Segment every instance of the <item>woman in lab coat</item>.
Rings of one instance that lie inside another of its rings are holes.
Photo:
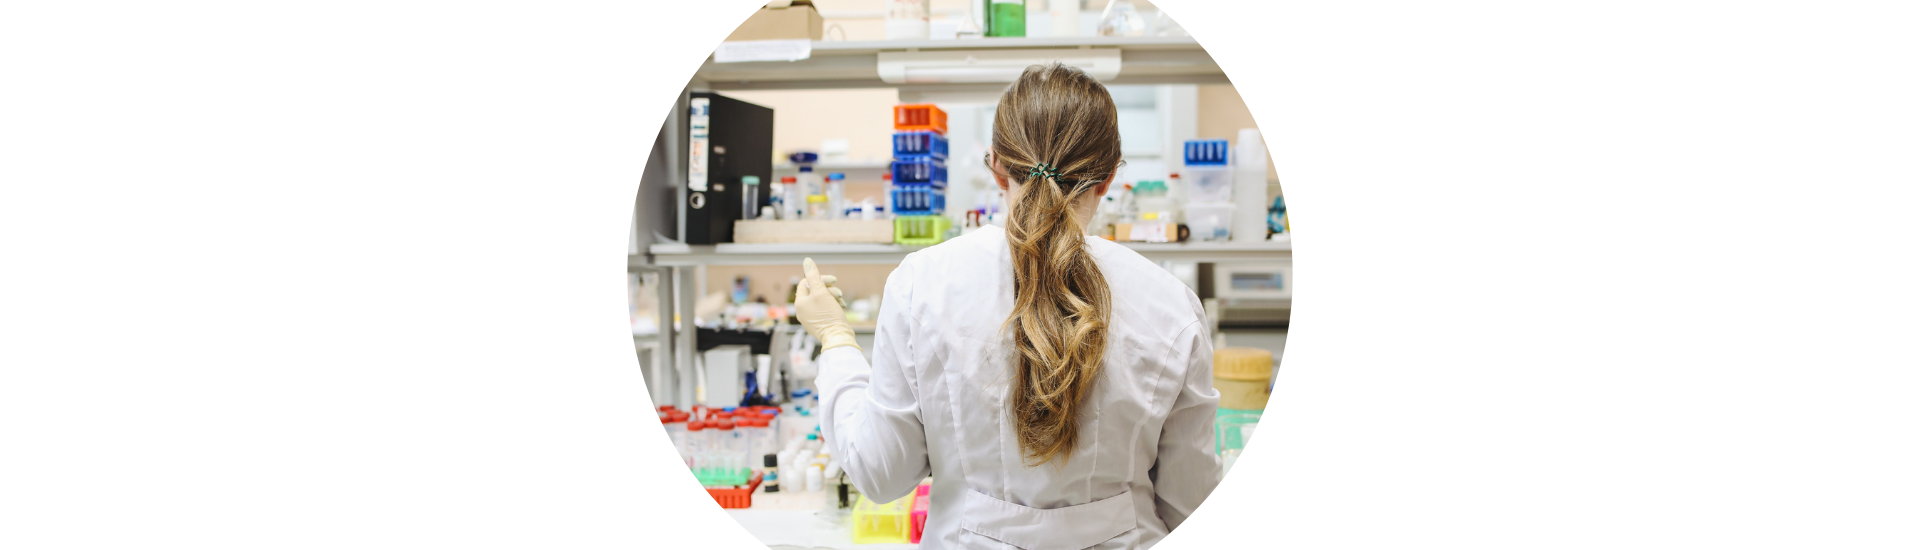
[[[1213,425],[1218,396],[1211,383],[1211,344],[1205,317],[1195,294],[1165,270],[1123,246],[1084,233],[1089,219],[1122,162],[1116,108],[1106,88],[1076,68],[1031,66],[1002,95],[996,111],[988,166],[1012,200],[1006,230],[990,226],[907,256],[886,281],[870,367],[856,343],[836,294],[809,258],[797,299],[797,318],[823,343],[818,380],[825,440],[855,487],[876,503],[905,497],[929,474],[934,480],[923,548],[1014,548],[1040,550],[1143,548],[1156,543],[1187,519],[1216,485],[1222,473],[1214,451]]]

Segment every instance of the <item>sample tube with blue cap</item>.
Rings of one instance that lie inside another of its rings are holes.
[[[845,219],[845,200],[844,196],[845,174],[841,172],[828,173],[825,193],[827,197],[829,217],[833,219]]]

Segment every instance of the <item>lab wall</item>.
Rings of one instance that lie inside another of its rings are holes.
[[[1249,109],[1233,85],[1200,85],[1197,91],[1197,135],[1210,139],[1227,139],[1232,146],[1238,146],[1238,130],[1245,128],[1258,128]],[[1269,150],[1267,164],[1269,181],[1278,181],[1277,166],[1273,161]]]
[[[823,140],[840,138],[849,141],[848,160],[854,162],[882,162],[891,157],[892,121],[892,106],[900,102],[898,91],[892,88],[874,89],[783,90],[771,91],[726,91],[724,95],[774,109],[774,151],[776,164],[784,163],[786,154],[799,150],[819,151]]]

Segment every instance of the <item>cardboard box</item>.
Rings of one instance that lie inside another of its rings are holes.
[[[764,7],[756,12],[730,34],[724,41],[782,40],[803,39],[818,41],[823,38],[823,19],[810,0],[793,0],[788,7]]]

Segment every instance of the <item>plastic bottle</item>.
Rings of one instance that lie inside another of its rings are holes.
[[[759,211],[759,205],[761,190],[760,177],[748,175],[742,178],[741,192],[742,200],[742,220],[754,220]]]
[[[781,219],[792,220],[798,220],[804,209],[803,199],[798,196],[798,179],[793,176],[781,177],[775,197],[779,207],[778,211]]]
[[[765,470],[762,487],[764,492],[769,493],[776,493],[780,491],[778,455],[774,454],[768,454],[763,456],[762,463]]]
[[[996,37],[1026,37],[1026,8],[1024,0],[991,0],[990,13],[991,20],[987,30],[987,36]]]
[[[820,175],[814,172],[812,166],[800,166],[799,171],[798,180],[801,185],[803,194],[807,196],[820,195],[824,195],[824,182]]]
[[[926,40],[930,38],[930,21],[931,9],[929,0],[888,0],[888,8],[885,24],[885,36],[887,40]]]
[[[804,219],[815,220],[820,220],[831,219],[828,203],[829,205],[828,197],[824,195],[816,194],[807,197],[807,204],[808,208]]]
[[[803,467],[806,471],[806,484],[808,492],[817,492],[822,490],[824,479],[823,470],[813,465],[808,465]]]
[[[844,211],[846,206],[844,189],[845,185],[845,174],[840,172],[828,173],[826,184],[826,192],[828,213],[830,219],[845,219]]]
[[[1080,0],[1049,0],[1049,11],[1052,37],[1074,37],[1080,35]]]

